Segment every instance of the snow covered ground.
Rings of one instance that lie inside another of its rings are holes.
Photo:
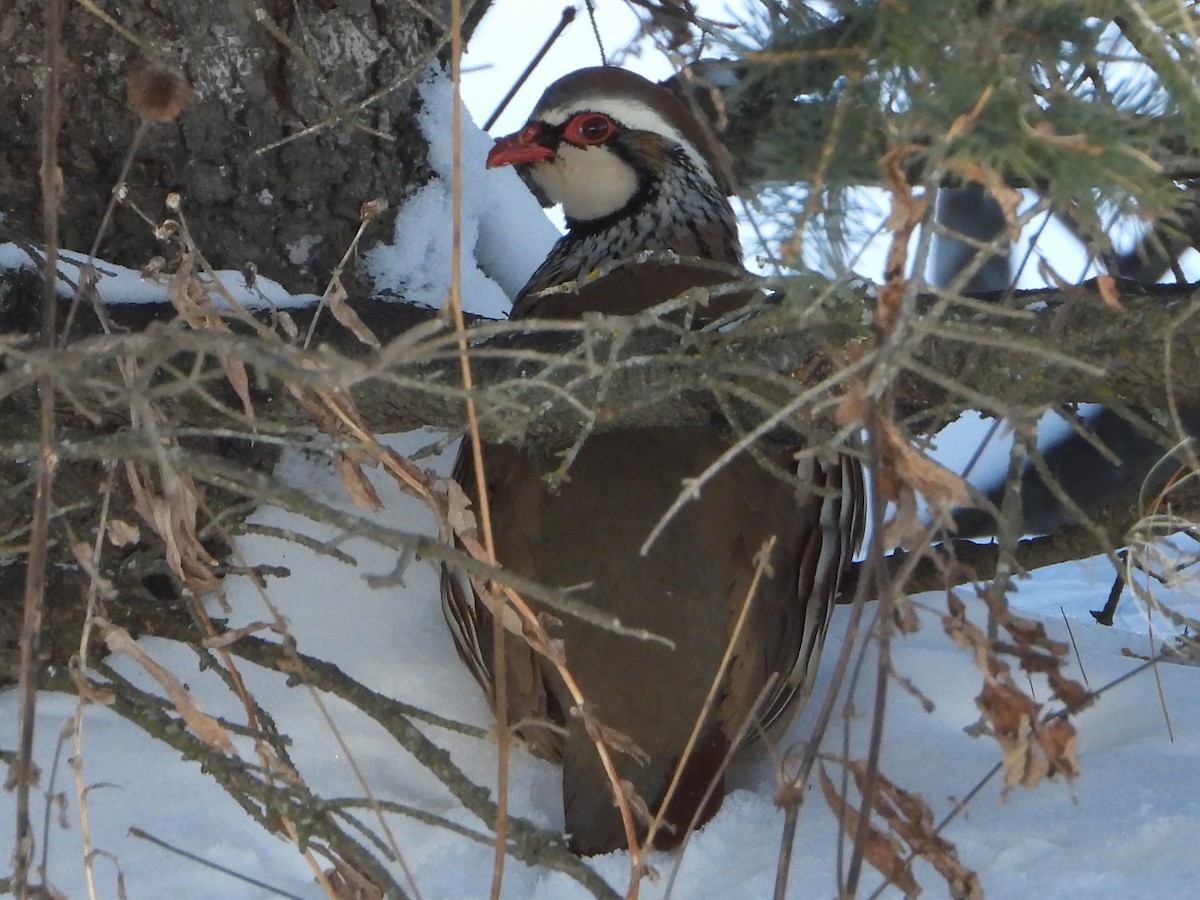
[[[1200,757],[1200,669],[1165,664],[1159,668],[1176,740],[1169,740],[1150,672],[1117,687],[1079,718],[1081,775],[1074,784],[1055,783],[1001,797],[999,783],[992,782],[945,831],[966,865],[978,871],[990,898],[1188,896],[1195,890],[1195,848],[1200,845],[1200,800],[1193,788]],[[322,896],[297,851],[260,829],[199,769],[100,706],[85,713],[82,760],[93,846],[119,859],[130,898],[260,898],[272,894],[176,857],[127,833],[132,826],[301,898]],[[391,572],[395,554],[358,538],[340,545],[355,564],[339,562],[278,538],[250,535],[238,547],[250,562],[288,567],[292,575],[269,581],[269,596],[285,615],[300,651],[332,661],[376,691],[485,728],[491,720],[479,691],[457,659],[441,618],[433,567],[418,563],[409,568],[404,587],[371,588],[365,578]],[[937,704],[929,715],[909,696],[894,690],[886,723],[883,768],[894,781],[926,798],[940,819],[998,759],[996,745],[961,732],[975,720],[979,680],[969,655],[950,644],[934,615],[924,614],[922,631],[896,642],[895,665]],[[686,855],[660,854],[653,863],[664,876],[680,865],[674,897],[686,898],[758,898],[771,895],[781,818],[773,807],[774,773],[766,760],[741,771],[719,817],[695,837]],[[1070,620],[1089,683],[1096,688],[1137,666],[1122,650],[1145,653],[1149,645],[1136,604],[1127,599],[1119,630],[1098,627],[1086,611],[1102,603],[1112,578],[1106,562],[1094,561],[1047,568],[1022,584],[1015,602],[1045,622],[1052,636],[1068,639],[1060,608]],[[286,687],[282,676],[243,663],[250,691],[294,740],[292,760],[315,790],[327,797],[361,796],[363,791],[305,689]],[[330,702],[340,729],[378,798],[413,804],[477,830],[486,830],[374,723],[340,703]],[[434,827],[393,816],[390,821],[423,897],[472,898],[487,895],[491,849]],[[836,827],[819,794],[812,793],[801,820],[790,897],[833,897]],[[54,790],[68,792],[62,825],[51,811],[49,880],[69,897],[85,896],[77,808],[65,757]],[[561,822],[556,770],[518,750],[511,779],[513,812],[554,828]],[[143,639],[142,649],[183,679],[203,710],[238,720],[239,705],[213,673],[200,671],[192,651],[164,640]],[[571,879],[510,862],[503,896],[555,900],[587,896]],[[350,508],[330,465],[289,450],[280,469],[282,476],[324,501]],[[48,778],[60,729],[75,713],[74,697],[44,694],[39,703],[36,759]],[[429,727],[430,736],[449,747],[456,763],[484,784],[494,781],[492,744]],[[427,531],[432,525],[420,506],[378,476],[373,479],[388,508],[379,518],[389,525]],[[245,578],[228,583],[234,627],[270,617],[259,596]],[[290,514],[264,507],[252,520],[330,540],[336,534]],[[0,694],[0,746],[15,746],[16,694]],[[594,860],[595,867],[619,890],[628,874],[625,853]],[[418,431],[390,440],[401,453],[415,451],[437,435]],[[149,690],[154,685],[136,663],[118,658],[117,671]],[[98,858],[99,896],[116,896],[113,868]],[[917,869],[930,897],[946,894],[933,872]],[[864,745],[869,719],[864,715],[851,723],[854,746]],[[845,628],[846,609],[840,609],[827,646],[836,647]],[[1175,604],[1198,611],[1195,590],[1175,591]],[[0,815],[0,846],[11,846],[12,815]],[[814,715],[810,706],[790,735],[802,741]],[[661,885],[646,883],[643,897],[662,897]],[[444,455],[429,463],[443,474],[448,464]],[[940,598],[926,594],[920,602],[940,609]],[[827,652],[821,679],[828,680],[831,654]],[[836,750],[841,735],[834,731],[827,749]]]
[[[1191,896],[1197,892],[1200,803],[1194,780],[1200,761],[1200,669],[1164,664],[1158,669],[1175,739],[1169,739],[1153,674],[1147,671],[1111,691],[1079,718],[1081,776],[1072,784],[1058,782],[1002,795],[998,781],[991,782],[944,831],[992,898],[1110,898]],[[117,897],[115,858],[130,898],[243,898],[323,896],[295,848],[265,833],[198,767],[98,705],[84,714],[81,761],[92,846],[106,855],[96,858],[99,897]],[[483,698],[456,656],[441,616],[435,571],[427,562],[410,565],[403,586],[373,587],[367,577],[392,572],[396,554],[361,538],[338,544],[354,561],[345,562],[272,536],[239,538],[238,549],[248,563],[287,567],[291,576],[270,579],[269,596],[286,618],[300,651],[333,662],[378,692],[484,728],[492,723]],[[932,613],[925,612],[921,632],[895,642],[893,664],[937,704],[928,714],[908,695],[893,689],[885,730],[883,770],[894,782],[925,797],[940,819],[999,759],[996,744],[962,733],[975,719],[979,678],[969,654],[953,646]],[[693,839],[687,852],[654,857],[662,881],[642,884],[642,897],[661,898],[669,873],[679,866],[673,897],[730,900],[771,896],[781,819],[772,802],[776,782],[768,760],[741,770],[719,816]],[[1099,628],[1087,612],[1103,604],[1113,577],[1105,559],[1046,568],[1020,583],[1012,603],[1065,641],[1069,619],[1089,685],[1096,688],[1134,669],[1152,644],[1141,607],[1127,596],[1114,629]],[[500,242],[513,221],[498,227],[492,213],[522,192],[506,171],[492,174],[464,215],[471,296],[484,298],[475,311],[496,313],[529,257],[536,263],[555,234],[525,197],[519,220],[530,240],[520,259]],[[356,797],[364,791],[306,690],[287,686],[280,675],[243,663],[250,691],[294,740],[292,760],[311,786],[325,797]],[[329,701],[340,730],[376,796],[417,806],[478,831],[486,830],[376,724],[343,703]],[[43,772],[42,788],[65,793],[65,810],[48,810],[48,881],[70,898],[86,896],[77,804],[65,745],[56,770],[53,763],[61,729],[76,713],[74,696],[46,694],[39,700],[35,759]],[[422,897],[471,898],[487,896],[492,849],[434,826],[388,817]],[[371,260],[380,279],[436,300],[449,273],[440,242],[405,243],[404,237],[446,222],[445,158],[435,146],[434,164],[443,178],[416,199],[397,230],[404,258],[381,251]],[[837,827],[818,792],[811,792],[798,832],[789,897],[834,897]],[[562,823],[557,771],[517,749],[511,775],[512,812],[553,828]],[[238,720],[241,706],[212,672],[201,671],[193,652],[165,640],[143,639],[141,649],[184,680],[201,709]],[[587,896],[574,880],[509,861],[503,896],[560,900]],[[351,508],[329,463],[290,450],[277,473],[330,504]],[[494,781],[493,744],[428,726],[427,730],[477,782]],[[421,506],[376,472],[372,477],[387,509],[377,518],[392,527],[431,533],[433,524]],[[229,578],[230,627],[270,618],[259,594],[245,578]],[[134,827],[272,886],[275,892],[196,865],[128,833]],[[331,540],[336,533],[268,506],[251,521]],[[0,692],[0,748],[16,746],[16,693]],[[617,890],[624,890],[628,868],[625,854],[614,854],[591,863]],[[429,86],[431,133],[445,135],[447,89]],[[415,452],[441,436],[424,430],[388,439],[401,453]],[[1175,608],[1200,615],[1200,592],[1185,583],[1169,594]],[[155,690],[141,666],[121,657],[113,665],[134,683]],[[870,718],[863,712],[850,721],[852,749],[865,747]],[[13,814],[0,798],[0,848],[12,847]],[[838,609],[826,648],[837,648],[846,628],[847,610]],[[931,869],[917,867],[928,897],[946,893]],[[803,741],[815,716],[810,706],[789,736]],[[481,160],[482,137],[467,134],[465,160]],[[451,457],[445,453],[422,462],[444,475]],[[816,697],[830,678],[832,649],[827,649]],[[919,603],[942,610],[945,599],[927,594]],[[835,727],[826,749],[837,752],[842,737]],[[864,896],[879,879],[869,871]],[[869,709],[869,697],[858,697],[856,708]],[[1155,622],[1156,641],[1167,626]]]

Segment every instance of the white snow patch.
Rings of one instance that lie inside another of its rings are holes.
[[[560,235],[511,167],[487,171],[484,162],[492,144],[491,137],[477,128],[464,108],[462,122],[462,294],[465,311],[492,318],[506,317],[512,300]],[[453,92],[449,79],[437,69],[419,87],[424,106],[419,121],[429,144],[429,162],[437,176],[411,196],[397,214],[393,244],[376,246],[366,253],[367,268],[378,289],[390,289],[402,294],[408,301],[438,308],[448,296],[451,269],[452,183],[453,136],[451,127]]]
[[[1150,672],[1121,685],[1078,718],[1082,775],[1073,786],[1058,783],[1002,795],[998,784],[990,784],[945,831],[965,865],[979,871],[989,898],[1084,896],[1104,900],[1141,896],[1189,896],[1194,890],[1195,847],[1200,845],[1200,798],[1188,789],[1200,764],[1200,707],[1189,701],[1200,688],[1200,669],[1165,664],[1159,668],[1176,738],[1168,740]],[[330,541],[354,559],[351,564],[277,537],[251,533],[236,540],[247,563],[286,567],[289,576],[268,578],[267,591],[287,619],[300,651],[329,660],[375,691],[484,728],[492,724],[484,699],[455,654],[440,611],[436,573],[429,562],[413,562],[401,586],[372,587],[363,576],[391,572],[396,553],[267,506],[252,521]],[[296,849],[266,834],[195,765],[148,738],[104,707],[86,711],[82,772],[87,783],[116,785],[90,794],[90,827],[94,846],[119,856],[132,897],[258,898],[263,892],[184,861],[126,833],[132,825],[304,898],[321,897]],[[1000,756],[994,743],[961,732],[976,719],[980,677],[969,654],[953,646],[928,610],[919,633],[894,640],[890,650],[897,672],[912,679],[937,705],[929,715],[906,693],[893,688],[885,723],[883,767],[889,777],[926,798],[940,820]],[[667,876],[680,865],[674,896],[708,900],[754,900],[771,894],[781,817],[773,802],[776,785],[773,761],[767,757],[735,772],[724,808],[692,841],[686,854],[656,854],[652,860],[663,881],[642,884],[643,898],[663,898]],[[1102,604],[1113,576],[1105,560],[1046,568],[1019,582],[1014,604],[1043,622],[1053,638],[1066,640],[1065,611],[1091,685],[1096,688],[1138,665],[1122,651],[1146,652],[1145,612],[1126,596],[1115,629],[1097,627],[1087,611]],[[308,695],[276,674],[243,664],[249,690],[293,739],[291,759],[316,791],[327,797],[361,796],[362,790]],[[487,831],[373,721],[327,697],[344,737],[378,797],[438,813],[474,831]],[[449,898],[486,896],[492,849],[446,831],[394,815],[389,819],[424,897]],[[836,826],[817,789],[811,786],[797,835],[789,896],[835,896]],[[511,787],[513,813],[550,827],[561,826],[560,773],[519,748],[514,751]],[[192,651],[162,639],[142,639],[142,649],[183,678],[196,701],[209,713],[244,719],[239,703],[212,672],[200,670]],[[50,880],[68,896],[85,896],[75,795],[63,762],[54,789],[67,791],[66,830],[51,826]],[[350,510],[336,473],[326,461],[289,449],[276,472],[317,499]],[[509,862],[503,896],[580,900],[588,894],[571,879]],[[420,729],[448,749],[455,763],[481,784],[494,784],[494,744],[424,725]],[[370,475],[386,506],[376,521],[414,533],[431,534],[432,524],[424,509],[379,472]],[[44,693],[39,700],[35,758],[47,786],[58,730],[74,710],[74,698]],[[231,628],[269,617],[257,592],[246,578],[228,577]],[[815,696],[830,683],[836,648],[847,630],[848,608],[836,610]],[[850,724],[850,753],[862,756],[868,740],[870,697],[862,693]],[[16,745],[17,694],[0,692],[0,748]],[[589,863],[620,892],[628,876],[627,854],[614,853]],[[428,429],[388,439],[399,452],[409,454],[442,436]],[[818,714],[815,702],[803,711],[788,737],[805,740]],[[921,865],[916,873],[930,898],[947,896],[935,873]],[[146,689],[158,690],[128,659],[116,659],[116,670]],[[1195,616],[1199,592],[1184,585],[1171,596]],[[0,814],[0,847],[12,847],[13,816]],[[454,448],[422,463],[445,475]],[[112,868],[100,861],[101,895],[112,895]],[[840,755],[842,735],[835,726],[825,749]],[[943,608],[944,598],[929,594],[917,599],[927,609]],[[869,652],[863,686],[875,680]],[[868,869],[864,897],[879,881]],[[982,621],[982,611],[968,598],[973,620]]]
[[[227,304],[216,286],[217,282],[243,306],[249,309],[294,308],[309,306],[320,300],[315,294],[291,294],[280,284],[261,275],[254,279],[253,286],[248,285],[244,273],[233,270],[216,270],[216,283],[202,272],[195,273],[200,282],[210,287],[208,295],[216,307],[224,308]],[[97,259],[93,262],[98,278],[96,289],[103,303],[110,305],[153,303],[169,304],[166,277],[146,278],[140,271]],[[72,297],[80,280],[80,269],[88,264],[87,254],[64,250],[60,252],[59,273],[59,296]],[[0,270],[41,267],[41,259],[35,260],[14,243],[0,244]]]

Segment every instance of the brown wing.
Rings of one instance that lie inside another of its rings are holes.
[[[760,715],[761,729],[751,729],[741,749],[761,737],[780,738],[810,696],[832,613],[844,577],[861,545],[865,523],[865,489],[862,463],[851,455],[841,454],[832,466],[810,459],[800,476],[802,486],[807,481],[809,487],[800,489],[799,513],[808,524],[795,551],[797,560],[795,602],[799,615],[787,619],[792,626],[776,660],[768,662],[768,670],[779,673],[778,686],[764,702]]]
[[[577,281],[565,283],[544,291],[525,293],[515,302],[510,318],[580,319],[587,312],[600,312],[611,315],[627,315],[636,314],[675,298],[696,287],[712,287],[747,279],[748,274],[737,268],[705,260],[680,258],[665,254],[657,254],[662,258],[615,264],[598,277],[586,274]],[[700,318],[712,319],[745,305],[753,294],[747,291],[715,297],[699,313]]]
[[[503,444],[483,445],[493,530],[498,558],[509,570],[523,574],[532,572],[523,538],[529,523],[537,518],[537,506],[544,488],[541,473],[519,449]],[[536,754],[556,762],[561,760],[563,712],[547,689],[547,677],[553,668],[517,635],[507,634],[506,638],[508,717],[510,724],[529,723],[518,731]],[[466,578],[443,567],[441,574],[443,610],[459,655],[480,685],[494,710],[496,701],[494,686],[495,658],[491,615]],[[458,482],[477,511],[478,499],[471,455],[463,442],[451,476]]]

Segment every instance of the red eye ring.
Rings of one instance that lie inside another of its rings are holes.
[[[599,113],[583,113],[573,117],[563,128],[563,138],[568,142],[577,146],[593,146],[605,143],[617,133],[618,127],[614,121],[606,115]]]

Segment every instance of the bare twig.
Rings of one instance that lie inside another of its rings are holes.
[[[25,900],[29,890],[28,877],[36,850],[29,810],[30,788],[36,780],[33,758],[38,659],[41,634],[53,485],[56,465],[55,376],[52,368],[41,375],[38,384],[39,451],[37,455],[37,485],[29,541],[23,615],[20,639],[18,759],[10,768],[5,787],[16,792],[12,889],[20,900]],[[63,179],[58,163],[58,140],[61,114],[60,101],[62,0],[47,0],[43,8],[45,84],[43,94],[41,141],[41,183],[45,254],[43,269],[41,348],[48,351],[54,347],[57,310],[58,216]]]
[[[546,54],[570,24],[574,21],[577,11],[574,6],[568,6],[563,9],[560,20],[553,31],[518,77],[483,125],[483,131],[490,131],[497,120],[542,60]]]
[[[477,522],[482,536],[484,561],[491,565],[496,563],[484,459],[474,398],[470,394],[473,383],[461,294],[462,234],[462,134],[460,94],[462,45],[460,0],[451,0],[451,78],[453,85],[452,114],[452,239],[450,292],[447,301],[453,321],[459,354],[461,384],[464,390],[469,442],[477,499]],[[494,697],[493,712],[496,718],[497,756],[497,796],[491,898],[499,900],[503,877],[507,838],[508,773],[511,740],[508,725],[507,666],[505,650],[507,632],[504,626],[504,612],[496,609],[492,618],[493,657],[497,662],[492,671]]]
[[[128,834],[132,837],[147,841],[177,856],[264,890],[271,894],[295,900],[305,900],[299,896],[230,868],[174,845],[133,825],[128,830]]]

